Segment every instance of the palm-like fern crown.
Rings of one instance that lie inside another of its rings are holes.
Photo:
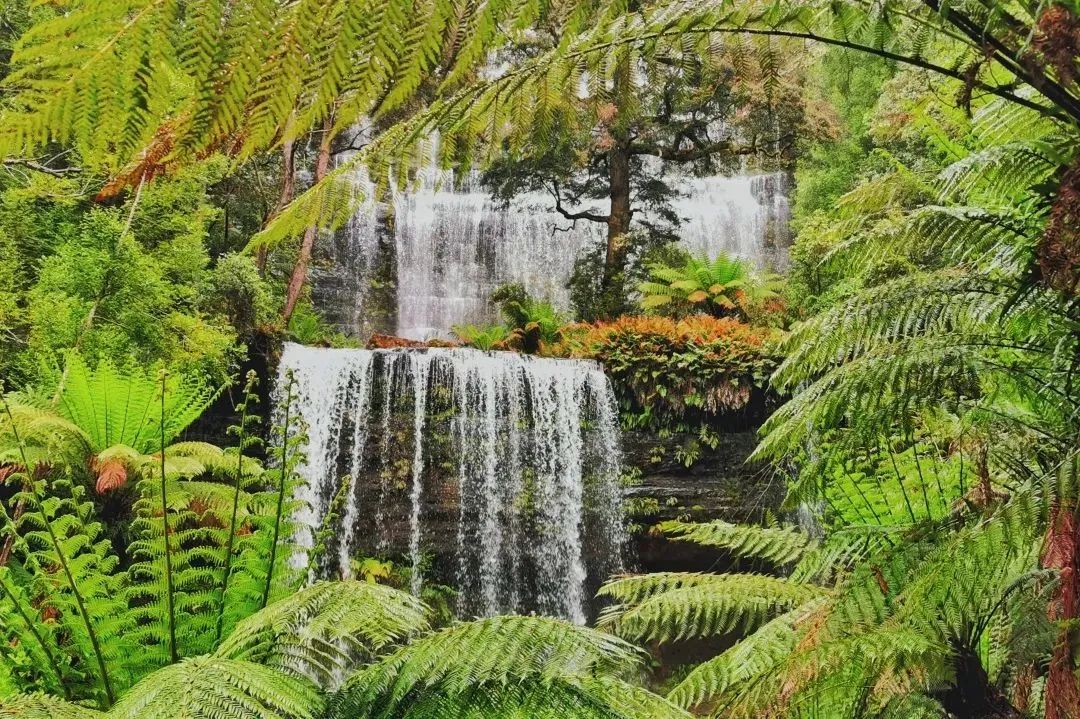
[[[211,393],[198,383],[172,383],[165,374],[155,383],[138,369],[128,377],[110,367],[94,372],[72,364],[61,400],[75,422],[30,406],[13,405],[4,398],[0,435],[10,441],[4,463],[5,503],[0,512],[6,567],[0,567],[0,614],[4,617],[0,664],[22,686],[46,688],[66,697],[95,700],[105,708],[148,673],[187,657],[211,652],[237,623],[295,589],[301,576],[291,568],[293,489],[301,432],[280,430],[272,453],[278,466],[272,473],[244,453],[254,446],[255,401],[251,377],[245,388],[240,424],[232,429],[239,446],[226,450],[200,442],[166,443],[211,399]],[[337,607],[340,632],[325,640],[340,643],[342,655],[354,659],[423,624],[417,605],[367,589],[360,596],[343,592],[335,602],[315,602],[295,607],[293,627],[308,637],[289,639],[288,626],[277,628],[281,657],[315,656],[326,666],[336,655],[326,649],[312,650],[309,640],[326,632],[305,622]],[[133,520],[122,534],[124,565],[110,543],[87,491],[86,451],[120,438],[155,453],[146,455],[123,443],[97,452],[93,469],[105,467],[95,486],[100,493],[106,471],[134,482]],[[377,611],[341,617],[346,608],[377,602]],[[71,448],[69,461],[49,453],[55,446]],[[108,393],[106,402],[93,401],[98,392]],[[146,434],[156,429],[156,445]],[[157,422],[148,429],[145,414]]]
[[[641,283],[637,289],[642,294],[641,307],[648,310],[662,309],[679,313],[693,312],[698,309],[717,316],[745,314],[746,309],[753,304],[776,295],[777,279],[771,275],[759,276],[749,261],[721,253],[713,259],[690,256],[682,267],[673,267],[660,263],[650,266],[649,271],[653,280]]]
[[[207,408],[217,395],[199,377],[181,374],[168,376],[164,388],[165,403],[161,402],[163,387],[157,377],[136,366],[120,371],[111,362],[103,361],[92,371],[78,352],[70,352],[67,359],[64,378],[56,405],[62,415],[82,429],[90,439],[91,447],[97,452],[116,445],[124,445],[144,454],[152,451],[160,443],[163,420],[166,444],[171,442]]]

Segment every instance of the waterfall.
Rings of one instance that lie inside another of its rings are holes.
[[[315,301],[328,319],[353,336],[364,337],[373,329],[415,339],[446,337],[455,324],[481,324],[499,319],[488,298],[497,286],[510,282],[522,283],[532,295],[546,298],[562,309],[570,309],[568,282],[577,259],[587,250],[604,242],[606,226],[583,220],[573,223],[552,210],[549,195],[523,194],[506,207],[497,204],[471,176],[456,189],[448,189],[452,181],[447,173],[425,172],[416,190],[395,195],[392,205],[392,224],[375,220],[388,210],[368,204],[332,242],[314,280]],[[675,178],[674,211],[683,221],[678,234],[689,250],[714,257],[722,251],[752,259],[758,266],[779,269],[785,265],[789,218],[787,176],[778,172],[749,175]]]
[[[719,176],[683,179],[680,184],[682,192],[673,204],[675,212],[685,221],[679,232],[683,243],[692,253],[714,257],[722,251],[753,260],[760,267],[782,268],[786,261],[783,252],[789,243],[788,230],[790,214],[786,173],[776,173],[727,177]]]
[[[599,365],[589,361],[536,358],[517,354],[460,349],[400,350],[316,349],[288,343],[281,358],[281,379],[290,369],[297,380],[298,412],[308,427],[307,459],[298,469],[302,478],[295,564],[304,566],[316,532],[345,473],[355,478],[336,535],[336,551],[326,555],[320,574],[349,576],[351,556],[389,556],[410,569],[410,589],[418,595],[428,581],[453,584],[458,590],[457,611],[460,616],[485,616],[509,612],[538,612],[582,623],[588,618],[588,599],[598,582],[621,568],[623,527],[617,416],[611,388]]]
[[[442,336],[455,324],[480,323],[497,319],[488,298],[496,287],[507,282],[521,282],[532,295],[549,298],[559,306],[569,306],[569,294],[565,285],[573,270],[575,260],[587,248],[603,240],[605,228],[595,223],[582,221],[574,225],[555,212],[536,209],[549,203],[549,198],[527,195],[518,198],[511,208],[500,207],[473,181],[455,191],[445,190],[433,181],[424,183],[416,192],[399,194],[394,201],[394,223],[397,277],[397,335],[419,339]]]

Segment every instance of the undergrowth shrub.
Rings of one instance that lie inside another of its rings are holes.
[[[752,326],[734,319],[696,315],[682,319],[648,316],[625,316],[606,323],[569,325],[563,329],[563,342],[556,348],[559,355],[600,360],[613,381],[624,425],[633,428],[649,428],[665,434],[679,432],[697,433],[709,445],[715,447],[716,437],[710,428],[720,416],[746,408],[757,390],[763,390],[776,361],[774,342],[778,333],[772,329]]]

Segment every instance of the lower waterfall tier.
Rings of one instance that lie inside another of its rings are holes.
[[[398,558],[410,568],[413,592],[419,594],[425,581],[445,582],[458,589],[457,612],[460,617],[535,612],[585,622],[591,590],[605,577],[620,569],[624,535],[620,486],[620,442],[614,399],[606,377],[596,363],[459,349],[401,350],[318,349],[288,344],[282,357],[278,383],[279,405],[289,376],[294,377],[299,413],[307,427],[306,462],[300,467],[302,508],[297,517],[298,566],[302,566],[344,476],[354,478],[333,539],[318,571],[326,575],[352,575],[352,559],[372,556]]]

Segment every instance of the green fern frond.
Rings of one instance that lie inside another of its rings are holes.
[[[359,671],[348,680],[333,708],[332,714],[339,717],[362,716],[374,710],[377,716],[397,716],[419,697],[429,694],[458,696],[488,684],[493,688],[539,684],[581,688],[583,679],[598,671],[616,676],[639,666],[643,655],[618,638],[558,620],[527,616],[499,616],[495,618],[458,624],[413,641],[375,664]]]
[[[371,716],[383,717],[474,716],[467,708],[471,702],[484,706],[481,696],[489,696],[496,716],[531,716],[525,709],[534,705],[542,716],[551,716],[561,706],[563,713],[583,704],[594,706],[596,713],[585,716],[618,717],[684,716],[674,706],[618,681],[618,677],[641,666],[642,657],[636,649],[612,636],[550,618],[506,616],[458,624],[416,640],[377,663],[359,671],[347,681],[330,708],[332,717]]]
[[[108,714],[122,719],[262,719],[273,717],[280,719],[314,719],[320,715],[322,699],[314,686],[306,681],[254,663],[219,657],[204,656],[185,660],[152,673],[130,689]]]
[[[780,564],[793,562],[800,558],[810,541],[806,534],[795,529],[780,527],[760,527],[732,524],[718,520],[707,523],[687,523],[675,520],[661,523],[658,527],[661,532],[679,541],[685,541],[704,546],[724,548],[739,557],[760,558]]]
[[[401,719],[562,719],[569,717],[576,719],[689,719],[689,715],[667,701],[643,688],[609,677],[583,677],[571,687],[557,682],[537,685],[530,683],[522,685],[512,683],[501,685],[481,684],[457,694],[430,693],[405,707],[396,707],[392,715],[377,713],[373,717]],[[346,716],[337,710],[331,716]]]
[[[628,593],[626,585],[605,592],[610,586],[601,589],[601,596],[624,595],[640,595],[646,591],[653,591],[650,595],[634,604],[618,604],[604,610],[597,625],[630,640],[666,642],[721,635],[739,629],[751,631],[777,614],[824,595],[824,590],[810,585],[796,584],[783,579],[761,575],[743,574],[724,575],[692,575],[687,585],[658,592],[637,587]],[[668,575],[660,581],[670,587],[673,578]],[[645,584],[652,575],[643,575],[641,584]]]
[[[370,658],[389,645],[427,628],[426,609],[419,600],[404,592],[380,584],[350,580],[338,582],[320,582],[297,592],[240,621],[218,649],[215,656],[254,661],[293,674],[304,676],[323,686],[329,686],[358,660]]]
[[[674,703],[688,709],[707,703],[717,702],[721,696],[745,683],[754,682],[774,671],[795,648],[797,638],[796,625],[802,622],[825,606],[823,600],[816,600],[780,615],[760,627],[750,635],[719,655],[695,667],[667,696]]]
[[[55,464],[71,468],[84,468],[88,454],[92,451],[90,437],[77,425],[51,411],[26,404],[19,404],[13,400],[8,401],[10,412],[0,413],[0,463],[8,465],[22,465],[24,452],[31,465]]]
[[[114,445],[127,445],[142,453],[148,453],[158,446],[159,425],[164,411],[166,443],[170,442],[203,412],[218,395],[195,375],[169,374],[167,382],[164,407],[160,403],[161,391],[156,376],[136,367],[120,370],[105,360],[94,370],[90,369],[80,354],[71,351],[67,358],[64,382],[58,396],[58,406],[62,415],[86,432],[95,451],[99,451]]]
[[[59,699],[44,693],[22,694],[10,697],[0,698],[0,719],[100,719],[105,714],[86,707]]]

